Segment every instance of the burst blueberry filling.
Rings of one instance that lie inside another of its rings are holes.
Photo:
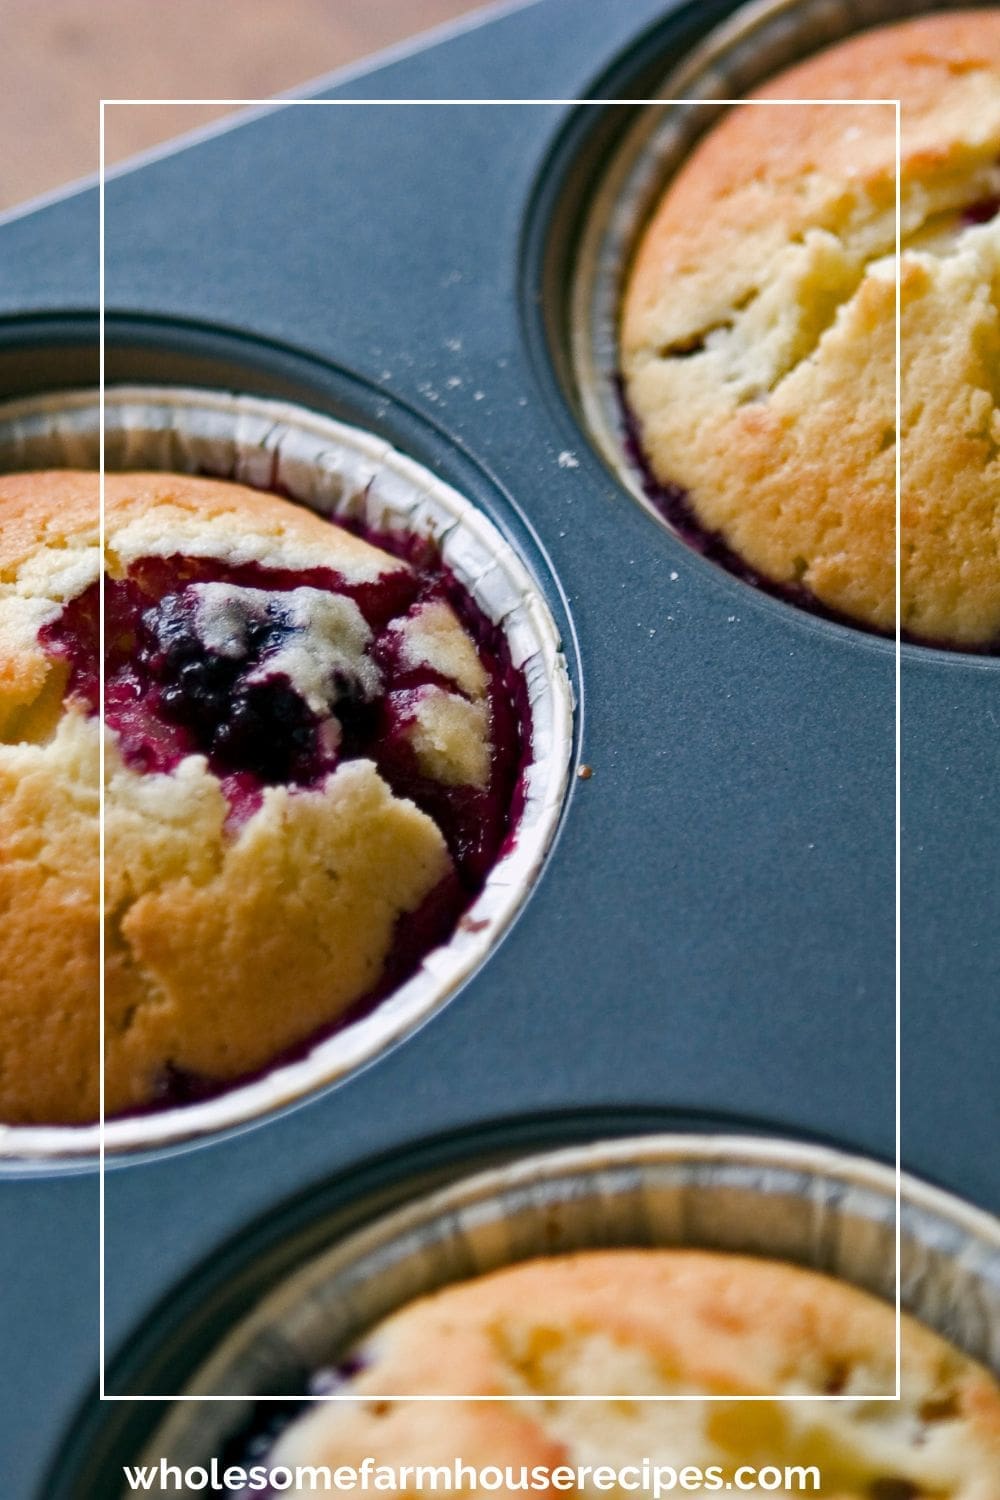
[[[203,754],[225,789],[236,823],[254,811],[266,786],[314,787],[344,760],[370,757],[393,790],[412,799],[439,822],[466,888],[477,890],[506,835],[525,747],[522,734],[523,682],[510,662],[503,637],[441,563],[422,554],[421,566],[349,592],[333,574],[281,572],[181,557],[143,560],[122,579],[105,579],[105,722],[117,733],[124,761],[142,772],[170,772],[186,754]],[[485,673],[490,747],[488,775],[478,786],[441,781],[420,764],[409,734],[415,708],[426,689],[457,690],[445,673],[402,649],[407,625],[428,605],[445,603],[453,610],[474,642]],[[69,691],[98,712],[99,591],[96,584],[69,604],[41,636],[47,650],[70,664]]]
[[[370,635],[357,606],[343,597],[304,587],[283,593],[212,583],[190,585],[143,611],[138,624],[137,657],[139,668],[158,689],[161,715],[188,733],[193,743],[221,773],[248,772],[263,784],[310,785],[336,766],[345,721],[354,720],[379,694],[381,678],[364,652]]]
[[[371,761],[393,795],[410,801],[435,822],[450,856],[448,873],[396,921],[393,941],[375,985],[318,1034],[323,1035],[355,1019],[413,974],[429,950],[450,937],[512,833],[528,751],[524,677],[512,666],[503,632],[489,621],[431,548],[404,537],[391,543],[400,562],[369,582],[351,584],[331,570],[286,571],[185,556],[142,559],[121,577],[105,577],[103,588],[103,714],[125,768],[142,775],[172,774],[187,757],[200,756],[226,798],[228,835],[235,839],[275,787],[292,797],[322,789],[346,761]],[[100,703],[101,593],[96,584],[70,602],[39,637],[45,650],[68,669],[68,695],[96,716]],[[168,1059],[160,1074],[152,1107],[189,1102],[230,1087]],[[319,1037],[314,1033],[267,1064],[302,1055]]]

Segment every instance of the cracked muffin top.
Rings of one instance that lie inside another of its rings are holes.
[[[662,508],[737,560],[745,573],[881,632],[895,628],[895,106],[821,103],[737,106],[709,133],[668,187],[641,240],[627,283],[621,320],[621,361],[628,407]],[[988,650],[1000,647],[1000,125],[1000,9],[933,15],[857,35],[778,76],[755,98],[901,100],[901,626],[908,636],[925,642]]]
[[[107,475],[104,571],[105,1091],[108,1115],[199,1098],[258,1071],[389,992],[449,933],[482,882],[505,837],[521,751],[514,678],[502,641],[425,543],[398,539],[398,556],[284,499],[220,481],[155,473]],[[0,478],[0,1085],[0,1118],[9,1123],[70,1123],[94,1119],[98,1109],[98,858],[101,571],[97,474],[60,471]]]
[[[700,1250],[593,1250],[525,1262],[422,1297],[382,1322],[318,1389],[352,1396],[351,1401],[313,1406],[282,1433],[268,1455],[270,1464],[355,1464],[372,1452],[382,1464],[448,1464],[458,1455],[468,1464],[627,1465],[641,1457],[674,1467],[719,1465],[731,1475],[739,1465],[818,1465],[826,1500],[993,1500],[1000,1498],[1000,1389],[988,1372],[911,1318],[903,1316],[901,1401],[865,1402],[895,1392],[895,1308],[840,1281],[784,1263]],[[841,1401],[653,1402],[642,1398],[669,1396],[843,1396]],[[516,1399],[431,1408],[404,1398],[439,1394]],[[612,1398],[594,1404],[558,1400],[559,1396]]]

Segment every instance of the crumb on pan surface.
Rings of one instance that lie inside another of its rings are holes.
[[[989,1373],[907,1315],[903,1319],[902,1402],[863,1404],[864,1396],[891,1394],[895,1388],[895,1309],[843,1282],[783,1263],[714,1252],[678,1250],[607,1250],[527,1261],[427,1295],[386,1318],[347,1358],[338,1390],[354,1400],[311,1407],[279,1436],[268,1461],[281,1464],[354,1463],[374,1451],[382,1463],[449,1463],[457,1452],[469,1464],[628,1465],[643,1457],[664,1465],[816,1464],[823,1474],[822,1495],[842,1500],[873,1500],[880,1495],[943,1500],[996,1500],[1000,1493],[1000,1389]],[[846,1396],[844,1402],[644,1402],[642,1397],[677,1395]],[[435,1394],[518,1397],[510,1403],[435,1407],[406,1402],[406,1395]],[[573,1396],[634,1397],[596,1404],[559,1401]]]
[[[895,110],[881,104],[737,106],[708,134],[667,189],[642,238],[628,281],[622,310],[621,358],[626,394],[646,459],[658,483],[680,488],[697,522],[766,579],[805,591],[826,608],[884,632],[895,626]],[[1000,9],[926,16],[856,35],[776,77],[757,98],[902,99],[901,626],[917,640],[983,649],[1000,642]]]
[[[483,878],[506,828],[519,740],[494,646],[478,640],[444,595],[441,580],[287,500],[223,481],[159,474],[106,476],[105,623],[105,1096],[108,1115],[183,1100],[255,1073],[404,976],[446,933]],[[96,1118],[99,1082],[98,698],[99,552],[97,474],[58,471],[0,477],[0,1003],[0,1118],[9,1123],[76,1123]]]

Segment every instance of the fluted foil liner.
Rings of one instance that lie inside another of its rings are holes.
[[[254,1395],[290,1392],[303,1373],[336,1364],[377,1322],[416,1296],[527,1258],[601,1247],[693,1247],[773,1257],[827,1273],[892,1303],[895,1298],[896,1178],[891,1167],[814,1145],[746,1136],[656,1135],[547,1152],[477,1174],[392,1211],[317,1254],[258,1303],[229,1333],[177,1396],[232,1396],[229,1402],[181,1402],[172,1407],[141,1460],[203,1465],[249,1420]],[[900,1182],[900,1295],[903,1309],[1000,1374],[1000,1221],[905,1174]]]
[[[112,1152],[148,1148],[245,1123],[341,1078],[417,1027],[477,968],[516,912],[541,864],[561,812],[572,747],[573,697],[557,627],[534,578],[491,520],[437,476],[371,434],[290,403],[208,390],[128,385],[107,390],[105,401],[105,458],[108,471],[143,468],[214,475],[281,492],[334,519],[349,518],[380,530],[403,530],[436,540],[445,561],[489,620],[503,629],[512,659],[526,679],[532,753],[523,775],[524,804],[509,848],[495,864],[482,891],[447,944],[430,951],[415,974],[367,1015],[318,1042],[302,1059],[275,1067],[261,1077],[206,1101],[106,1123],[105,1150]],[[98,394],[88,389],[29,398],[0,407],[0,472],[49,467],[98,468],[100,420]],[[0,1157],[56,1157],[95,1152],[99,1144],[98,1127],[0,1127]]]

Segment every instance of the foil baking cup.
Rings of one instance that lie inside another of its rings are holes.
[[[761,0],[741,6],[680,61],[664,61],[664,83],[649,95],[669,102],[636,108],[607,161],[590,201],[576,250],[567,309],[566,341],[576,402],[592,442],[631,494],[663,525],[670,526],[647,494],[648,475],[638,464],[625,430],[619,381],[618,328],[624,284],[640,235],[665,189],[695,145],[729,106],[718,101],[742,100],[780,72],[859,31],[930,12],[977,8],[977,0],[850,0]]]
[[[342,1078],[412,1031],[438,1008],[481,964],[520,906],[543,861],[562,808],[572,748],[573,696],[557,627],[536,581],[491,520],[446,483],[372,434],[290,403],[198,389],[127,385],[105,391],[105,449],[107,470],[152,469],[206,474],[280,492],[331,518],[359,521],[376,531],[402,531],[428,538],[489,620],[503,630],[513,664],[525,677],[531,756],[522,774],[523,805],[512,838],[450,940],[428,953],[414,975],[366,1015],[316,1043],[304,1056],[207,1100],[107,1122],[103,1137],[109,1153],[148,1148],[244,1124]],[[88,390],[28,398],[0,407],[0,472],[53,467],[98,468],[100,412],[97,392]],[[54,1158],[98,1151],[99,1126],[0,1126],[0,1157]]]
[[[528,1258],[607,1247],[687,1247],[771,1257],[826,1273],[891,1303],[895,1302],[896,1176],[890,1167],[833,1150],[775,1139],[710,1135],[655,1135],[547,1152],[479,1173],[396,1209],[312,1257],[237,1322],[177,1395],[232,1397],[232,1401],[176,1402],[155,1432],[140,1461],[205,1464],[252,1421],[254,1396],[295,1393],[304,1373],[335,1366],[379,1321],[413,1299],[439,1288]],[[904,1174],[900,1183],[900,1296],[903,1309],[1000,1374],[1000,1221]]]

